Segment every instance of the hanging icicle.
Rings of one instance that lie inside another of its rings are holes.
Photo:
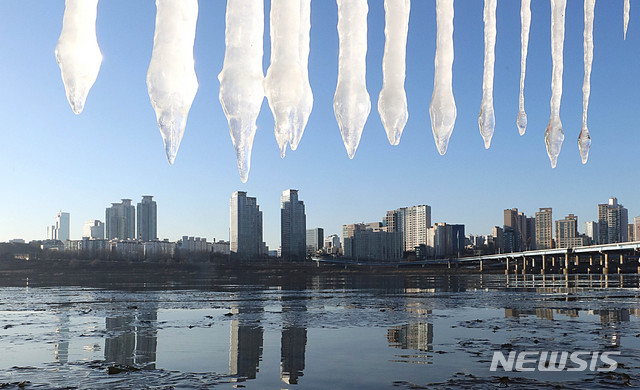
[[[353,158],[358,147],[363,129],[371,109],[370,98],[366,88],[367,20],[368,6],[366,0],[337,0],[338,10],[339,58],[338,80],[333,105],[335,114],[349,158]]]
[[[496,14],[497,0],[485,0],[483,16],[484,24],[484,61],[483,84],[483,95],[479,119],[479,124],[480,132],[484,140],[485,149],[489,149],[495,126],[495,118],[493,104],[493,88],[495,55],[496,29]]]
[[[303,96],[303,76],[301,67],[299,38],[300,34],[300,2],[296,0],[272,0],[270,18],[271,44],[271,62],[264,80],[264,91],[273,115],[275,124],[274,129],[281,156],[283,159],[294,128],[301,127],[301,123],[297,123],[298,117],[298,112],[301,108]]]
[[[385,45],[382,69],[383,77],[383,86],[379,96],[378,105],[378,110],[389,141],[393,145],[398,145],[404,128],[408,119],[407,99],[404,87],[406,64],[406,47],[410,9],[410,0],[384,0],[385,16]]]
[[[152,57],[147,74],[147,86],[152,105],[156,113],[157,121],[163,139],[166,155],[170,165],[174,163],[186,126],[189,111],[198,89],[198,83],[194,67],[194,59],[193,52],[198,14],[198,0],[156,0],[157,13]]]
[[[624,0],[623,24],[624,32],[623,31],[624,40],[626,40],[627,31],[628,27],[629,20],[630,6],[630,0]]]
[[[552,82],[551,86],[552,94],[550,103],[551,111],[550,119],[545,134],[545,142],[548,155],[550,159],[552,168],[556,167],[558,155],[559,155],[564,138],[560,116],[560,106],[562,94],[563,54],[565,23],[565,18],[566,0],[550,0],[551,8],[551,46],[553,65]]]
[[[433,135],[438,151],[442,156],[446,153],[457,115],[457,110],[452,88],[452,67],[454,59],[453,33],[454,29],[454,0],[436,0],[437,41],[435,54],[434,85],[432,97],[429,110]]]
[[[590,84],[591,70],[593,58],[593,28],[594,16],[595,0],[584,0],[584,39],[583,43],[584,51],[584,66],[583,95],[583,106],[582,127],[578,139],[578,144],[581,156],[582,163],[586,164],[588,159],[589,151],[591,143],[591,139],[587,124],[587,116],[590,93]]]
[[[98,0],[66,0],[62,31],[55,49],[55,54],[61,73],[68,101],[75,114],[80,114],[83,110],[87,96],[97,77],[101,66],[102,58],[96,35],[96,24]]]
[[[525,83],[526,65],[528,49],[529,35],[531,19],[531,7],[530,9],[531,0],[521,0],[521,68],[520,81],[519,104],[519,112],[517,118],[517,127],[521,136],[525,134],[527,126],[527,116],[525,111],[524,98],[524,89]]]
[[[310,30],[311,0],[299,0],[300,4],[299,54],[302,73],[303,85],[303,95],[301,104],[297,112],[297,117],[295,122],[301,125],[292,128],[289,141],[291,149],[294,151],[296,150],[306,127],[313,105],[313,95],[309,80],[308,67],[308,62],[310,47]]]
[[[236,153],[239,172],[243,183],[247,181],[250,168],[251,152],[256,129],[256,122],[264,97],[262,61],[263,51],[264,17],[263,1],[228,0],[226,12],[225,42],[226,48],[223,69],[218,76],[220,83],[220,89],[219,98],[230,127],[230,133]]]

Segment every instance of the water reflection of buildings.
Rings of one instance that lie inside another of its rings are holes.
[[[55,331],[59,334],[60,340],[54,346],[54,361],[57,363],[68,363],[69,339],[69,335],[70,331],[69,326],[70,321],[69,318],[69,313],[66,311],[57,315],[57,319],[59,323]]]
[[[235,375],[249,379],[255,379],[259,370],[259,364],[262,358],[263,346],[263,328],[257,324],[257,321],[252,321],[240,316],[239,320],[237,315],[231,322],[231,329],[229,365],[230,374]],[[236,307],[231,309],[234,314],[245,314],[262,312],[263,308]]]
[[[554,319],[554,314],[564,315],[573,318],[579,317],[579,313],[582,312],[588,315],[596,315],[600,317],[600,322],[604,323],[630,321],[630,314],[632,314],[636,317],[640,317],[640,309],[614,309],[592,310],[566,309],[537,308],[533,309],[519,309],[505,308],[505,317],[510,318],[519,318],[527,316],[536,315],[538,318],[552,320]]]
[[[387,339],[390,347],[393,347],[403,349],[410,349],[429,352],[433,350],[433,324],[429,323],[411,323],[389,328],[387,332]]]
[[[305,302],[296,302],[292,304],[288,302],[282,306],[284,323],[281,334],[281,355],[280,376],[282,381],[288,384],[297,384],[299,377],[303,377],[303,371],[305,368],[305,356],[307,340],[307,330],[303,323],[303,319],[306,314],[307,308]]]
[[[105,344],[105,361],[128,365],[142,367],[150,369],[155,369],[155,365],[157,348],[157,308],[142,308],[137,310],[135,314],[106,318],[106,326],[107,334],[114,334],[106,337]]]

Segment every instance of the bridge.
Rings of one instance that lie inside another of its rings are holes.
[[[412,267],[443,266],[448,268],[469,267],[478,268],[481,272],[488,269],[503,268],[506,274],[527,274],[536,273],[545,274],[562,273],[566,274],[573,273],[640,273],[640,241],[622,243],[586,246],[570,248],[560,248],[485,255],[468,257],[414,261],[386,262],[374,262],[340,259],[324,259],[314,258],[318,265],[323,264],[348,265]]]

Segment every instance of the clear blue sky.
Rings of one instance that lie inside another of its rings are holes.
[[[331,0],[312,1],[310,80],[314,95],[314,108],[298,150],[280,159],[274,135],[272,117],[265,99],[259,119],[248,184],[241,184],[226,122],[218,98],[218,76],[223,64],[225,1],[201,1],[195,49],[196,69],[200,85],[174,167],[168,165],[144,80],[151,55],[155,18],[155,1],[112,0],[99,2],[97,33],[104,58],[102,68],[80,117],[71,113],[53,52],[61,29],[65,1],[0,1],[0,109],[4,118],[0,159],[0,242],[13,238],[42,239],[58,210],[71,212],[71,238],[80,239],[83,221],[104,218],[104,208],[124,197],[139,201],[142,195],[154,195],[158,203],[159,236],[174,240],[185,234],[228,239],[229,197],[234,190],[243,190],[256,197],[264,213],[265,240],[274,249],[279,245],[279,197],[283,189],[297,188],[307,207],[307,227],[325,227],[325,234],[340,233],[340,224],[380,220],[389,209],[418,204],[431,204],[434,222],[465,223],[470,234],[489,234],[492,226],[502,224],[503,208],[517,207],[530,216],[540,207],[552,207],[555,220],[574,212],[581,223],[597,218],[597,205],[616,195],[632,217],[640,214],[637,156],[640,135],[634,122],[640,100],[639,67],[640,19],[632,6],[627,42],[622,40],[622,0],[597,2],[595,21],[595,49],[589,124],[593,141],[588,165],[582,166],[576,140],[581,127],[583,2],[568,0],[566,26],[564,88],[561,113],[566,138],[556,168],[551,170],[544,144],[544,132],[549,116],[551,66],[549,2],[534,1],[525,93],[529,127],[523,138],[516,131],[520,51],[520,1],[502,1],[498,3],[495,93],[496,128],[491,149],[486,151],[476,123],[482,97],[483,29],[481,0],[455,2],[455,57],[452,81],[459,114],[446,156],[439,156],[433,141],[427,109],[432,95],[435,42],[435,1],[413,1],[408,38],[407,88],[410,117],[399,146],[389,145],[375,105],[382,85],[381,66],[384,43],[383,0],[370,0],[367,83],[373,106],[354,160],[348,159],[333,113],[332,101],[337,79],[337,5]],[[264,71],[269,65],[268,1],[266,6]]]

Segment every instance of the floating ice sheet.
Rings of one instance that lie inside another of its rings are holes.
[[[449,140],[453,130],[457,114],[457,110],[452,88],[452,68],[454,57],[453,35],[454,27],[453,23],[454,17],[454,0],[436,0],[437,40],[435,58],[434,87],[429,110],[433,135],[438,151],[442,156],[446,153]]]
[[[157,13],[152,57],[147,74],[147,86],[152,105],[156,113],[158,125],[163,139],[166,154],[169,164],[173,164],[183,136],[189,111],[198,89],[198,81],[195,73],[193,51],[198,13],[198,0],[156,0]]]
[[[496,29],[496,14],[497,0],[485,0],[483,16],[484,24],[484,60],[483,83],[483,95],[479,117],[479,126],[480,132],[484,140],[485,149],[489,149],[495,126],[495,119],[493,103],[493,88],[495,55]]]
[[[382,69],[383,75],[383,86],[378,99],[378,110],[389,141],[393,145],[398,145],[404,128],[408,119],[407,99],[404,87],[406,66],[406,47],[410,9],[410,0],[384,0],[385,14],[385,45]]]
[[[338,80],[333,105],[335,114],[349,158],[353,158],[358,147],[363,129],[371,109],[370,98],[366,88],[367,20],[368,6],[366,0],[337,0],[338,10],[339,58]]]
[[[67,98],[71,107],[75,114],[80,114],[83,110],[87,96],[97,77],[101,66],[102,58],[96,35],[96,24],[98,0],[66,0],[62,31],[55,49],[55,56],[60,68]]]
[[[524,92],[526,68],[531,17],[531,7],[530,9],[531,0],[521,0],[521,68],[520,81],[519,104],[519,110],[517,118],[517,125],[520,135],[524,135],[527,127],[527,116],[525,111],[524,98]]]
[[[545,132],[545,142],[548,155],[550,159],[552,168],[556,167],[558,155],[559,155],[564,138],[560,116],[560,108],[562,93],[563,55],[565,24],[565,18],[566,0],[550,0],[551,6],[551,46],[553,66],[552,81],[551,87],[552,93],[550,104],[551,108],[551,113],[549,122]]]
[[[223,69],[218,76],[220,83],[220,89],[219,98],[230,128],[230,133],[236,153],[238,167],[242,183],[247,181],[250,168],[251,152],[256,129],[256,122],[264,98],[262,58],[263,57],[264,5],[262,0],[247,1],[243,0],[227,0],[225,42],[226,48]]]
[[[587,163],[591,143],[591,139],[587,124],[587,117],[590,93],[590,84],[591,70],[593,58],[593,28],[594,16],[595,0],[584,0],[584,40],[583,44],[584,52],[584,66],[583,95],[583,111],[581,131],[578,138],[578,144],[583,165]]]

